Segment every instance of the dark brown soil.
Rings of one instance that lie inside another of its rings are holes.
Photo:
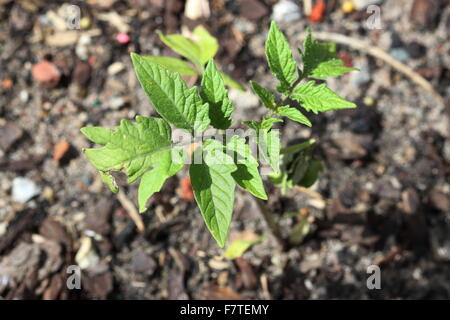
[[[183,171],[168,181],[161,192],[153,197],[148,211],[142,215],[146,231],[139,232],[120,202],[101,182],[97,173],[80,151],[90,144],[78,130],[85,125],[101,125],[112,128],[122,119],[132,119],[136,115],[156,115],[134,75],[128,52],[158,55],[176,55],[160,43],[155,30],[172,33],[201,23],[217,37],[221,46],[217,60],[222,69],[243,83],[253,78],[268,86],[276,85],[265,64],[263,47],[275,0],[238,1],[210,0],[211,17],[192,21],[184,16],[184,0],[71,1],[81,8],[82,17],[89,19],[89,27],[78,31],[61,30],[59,39],[54,39],[66,1],[31,0],[17,1],[0,0],[0,194],[0,299],[352,299],[450,299],[450,155],[449,106],[440,108],[429,94],[379,60],[343,46],[338,46],[339,54],[362,71],[330,82],[330,86],[343,96],[358,103],[358,109],[312,116],[312,131],[289,121],[282,126],[284,144],[315,137],[318,141],[317,155],[325,161],[326,168],[318,183],[308,191],[297,189],[289,190],[285,196],[267,183],[271,198],[267,206],[276,215],[301,211],[311,218],[311,230],[302,243],[280,251],[262,219],[255,201],[241,190],[237,191],[231,237],[248,230],[267,237],[236,260],[226,260],[206,229],[198,209],[181,188],[179,183],[187,174]],[[380,6],[383,23],[382,30],[367,30],[365,9],[344,15],[338,1],[328,1],[324,20],[312,25],[313,31],[331,31],[369,41],[400,59],[431,82],[448,104],[450,96],[450,7],[447,1],[432,1],[384,0]],[[230,95],[235,103],[235,119],[257,121],[262,113],[250,91],[244,94],[234,90]],[[61,73],[58,85],[37,83],[32,74],[32,66],[44,60],[53,62]],[[23,176],[40,188],[35,197],[23,204],[12,200],[13,180]],[[293,46],[300,45],[299,37],[310,24],[299,1],[294,1],[301,6],[302,17],[294,22],[280,24]],[[66,285],[68,266],[82,264],[81,290],[69,290]],[[367,267],[374,264],[381,267],[381,290],[369,290],[366,285]],[[122,22],[131,38],[129,44],[119,44],[115,38]],[[122,187],[127,196],[136,204],[137,186]],[[281,232],[286,238],[295,219],[284,219]],[[55,154],[55,147],[63,148],[61,156]]]

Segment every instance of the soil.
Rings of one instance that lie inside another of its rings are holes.
[[[321,21],[311,24],[303,10],[303,1],[297,1],[301,17],[293,22],[279,23],[294,48],[309,24],[314,31],[336,32],[367,41],[389,53],[426,78],[444,99],[446,105],[441,108],[430,94],[380,60],[338,44],[339,55],[349,64],[362,70],[328,82],[330,87],[346,98],[359,104],[357,109],[311,115],[312,130],[289,121],[280,126],[284,145],[314,137],[318,142],[317,157],[323,159],[326,169],[311,189],[294,188],[283,195],[267,181],[266,188],[270,194],[267,208],[276,216],[300,212],[309,218],[311,229],[301,243],[280,248],[264,222],[254,199],[241,190],[237,191],[230,238],[252,232],[266,237],[236,260],[227,260],[207,231],[184,178],[188,174],[184,170],[168,181],[161,192],[153,196],[148,211],[142,214],[145,230],[140,232],[122,204],[102,183],[98,174],[80,151],[91,145],[79,131],[85,125],[101,125],[112,129],[123,119],[156,114],[136,79],[129,56],[130,52],[152,55],[176,55],[162,44],[155,32],[175,33],[203,24],[219,41],[221,48],[216,59],[222,70],[246,85],[251,78],[266,86],[276,86],[264,58],[264,43],[273,10],[278,1],[270,0],[232,1],[210,0],[210,16],[192,20],[186,17],[184,0],[71,1],[81,9],[81,30],[69,30],[62,15],[69,2],[64,1],[31,0],[17,1],[0,0],[0,299],[450,299],[450,134],[449,130],[450,66],[450,7],[448,1],[386,0],[379,3],[383,29],[371,30],[366,27],[367,14],[365,9],[344,14],[339,1],[328,1]],[[234,119],[258,121],[263,111],[249,89],[246,93],[230,90],[235,107]],[[379,265],[381,272],[381,290],[370,290],[367,286],[370,265]],[[75,265],[81,267],[81,289],[67,289],[69,267]],[[56,67],[47,78],[35,77],[33,66],[46,60]],[[132,203],[137,203],[137,185],[120,186]],[[287,239],[296,217],[283,219],[281,233]],[[22,176],[32,185],[12,192]],[[127,32],[131,41],[120,44],[115,36]],[[27,201],[16,201],[27,192],[31,192]]]

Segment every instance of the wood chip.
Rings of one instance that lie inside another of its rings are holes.
[[[79,31],[74,30],[70,30],[68,31],[64,31],[56,32],[53,34],[47,36],[45,40],[47,45],[49,46],[56,47],[64,47],[73,45],[77,42],[80,35]]]

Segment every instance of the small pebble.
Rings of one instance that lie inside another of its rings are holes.
[[[24,177],[17,177],[13,179],[12,186],[12,201],[20,203],[25,203],[29,200],[36,196],[40,194],[40,188],[32,181]]]
[[[61,73],[54,63],[47,61],[43,61],[36,64],[32,67],[32,74],[35,80],[37,81],[42,85],[47,88],[53,88],[57,86],[59,82],[61,77]]]
[[[48,186],[47,186],[45,187],[44,188],[42,194],[44,198],[51,202],[54,200],[54,192],[52,188]]]
[[[108,67],[107,71],[109,75],[114,75],[119,73],[125,69],[125,65],[121,62],[114,62]]]
[[[82,60],[84,60],[88,59],[89,55],[89,46],[91,45],[92,41],[91,37],[88,35],[81,35],[77,43],[75,50],[76,55]]]
[[[193,202],[194,200],[194,196],[191,183],[189,176],[187,176],[183,178],[180,183],[180,195],[182,199],[189,202]]]
[[[230,267],[230,263],[228,261],[222,260],[212,259],[208,261],[208,263],[209,267],[215,270],[224,270],[229,268]]]
[[[356,10],[361,10],[366,8],[371,5],[378,5],[382,3],[384,1],[382,0],[352,0],[353,4]]]
[[[19,98],[22,103],[24,103],[28,102],[29,96],[29,95],[28,91],[24,90],[21,90],[19,94]]]
[[[259,99],[254,94],[249,91],[242,92],[242,91],[232,88],[229,91],[229,97],[235,104],[237,110],[238,108],[240,112],[247,112],[249,111],[244,109],[247,109],[257,107],[259,104]]]
[[[363,103],[368,106],[373,106],[375,102],[373,98],[371,97],[366,96],[365,98],[364,96]]]
[[[8,222],[4,221],[6,222],[1,222],[0,225],[0,236],[4,236],[2,235],[5,234],[7,230],[8,224]]]
[[[439,22],[438,15],[440,14],[441,0],[414,0],[413,4],[411,8],[409,19],[415,27],[420,27],[430,29],[434,28]]]
[[[94,247],[93,249],[92,239],[88,237],[83,237],[81,241],[81,244],[79,249],[75,257],[75,261],[79,266],[81,269],[85,269],[96,266],[100,262],[100,258],[99,257],[95,251]]]
[[[397,60],[401,62],[406,62],[411,59],[407,51],[403,48],[394,48],[390,50],[390,54]]]
[[[13,85],[13,83],[11,79],[7,78],[3,80],[2,83],[2,87],[6,89],[11,88]]]
[[[24,132],[20,127],[12,123],[11,123],[4,121],[0,121],[0,149],[6,152],[16,144],[20,139],[23,136]]]
[[[277,3],[276,3],[273,8],[272,19],[280,23],[290,23],[295,21],[301,19],[301,12],[297,4],[291,1],[281,1]]]
[[[53,159],[55,161],[60,161],[68,151],[70,147],[70,145],[67,141],[63,140],[61,140],[56,144],[54,148]]]
[[[447,162],[450,162],[450,140],[448,139],[446,139],[445,143],[444,141],[443,152],[442,151],[443,155],[443,156]]]
[[[130,38],[128,34],[124,33],[120,33],[116,35],[116,40],[121,44],[127,44],[130,40]]]
[[[245,0],[247,1],[242,1],[239,6],[240,14],[247,19],[252,20],[258,20],[268,15],[268,9],[265,4],[258,0]]]
[[[82,61],[81,61],[76,64],[72,77],[73,81],[80,86],[86,86],[90,80],[91,72],[92,69],[89,63]]]
[[[108,102],[110,108],[115,110],[119,109],[125,105],[126,104],[126,100],[122,97],[112,97]]]
[[[312,22],[316,23],[321,21],[323,20],[326,7],[326,5],[324,1],[320,1],[316,3],[311,12],[309,16],[309,20]]]
[[[348,14],[349,13],[353,12],[355,8],[353,1],[349,0],[347,0],[343,2],[342,7],[343,12]]]
[[[368,61],[362,60],[364,61],[358,61],[354,66],[360,70],[359,72],[354,72],[350,73],[350,83],[356,88],[358,88],[366,84],[372,80],[372,78],[369,71],[369,66],[367,62]]]
[[[87,29],[91,26],[91,22],[89,18],[87,17],[83,17],[80,21],[80,27],[83,29]]]
[[[427,49],[425,46],[417,42],[413,41],[407,45],[407,49],[409,54],[412,58],[417,59],[422,57],[426,55]]]

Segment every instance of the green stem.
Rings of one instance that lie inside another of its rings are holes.
[[[258,198],[255,198],[257,204],[263,217],[269,228],[269,229],[276,240],[280,248],[283,249],[286,245],[284,240],[282,236],[281,235],[279,228],[278,221],[275,217],[267,208],[267,207],[266,203],[262,200]]]
[[[297,86],[303,79],[300,75],[290,86],[286,94],[284,95],[286,96],[278,107],[286,104],[289,97],[292,93],[293,91]]]
[[[280,152],[280,154],[284,154],[302,151],[302,150],[306,149],[312,145],[316,143],[316,140],[312,138],[313,139],[309,139],[309,140],[302,143],[291,146],[286,147],[281,149]]]

